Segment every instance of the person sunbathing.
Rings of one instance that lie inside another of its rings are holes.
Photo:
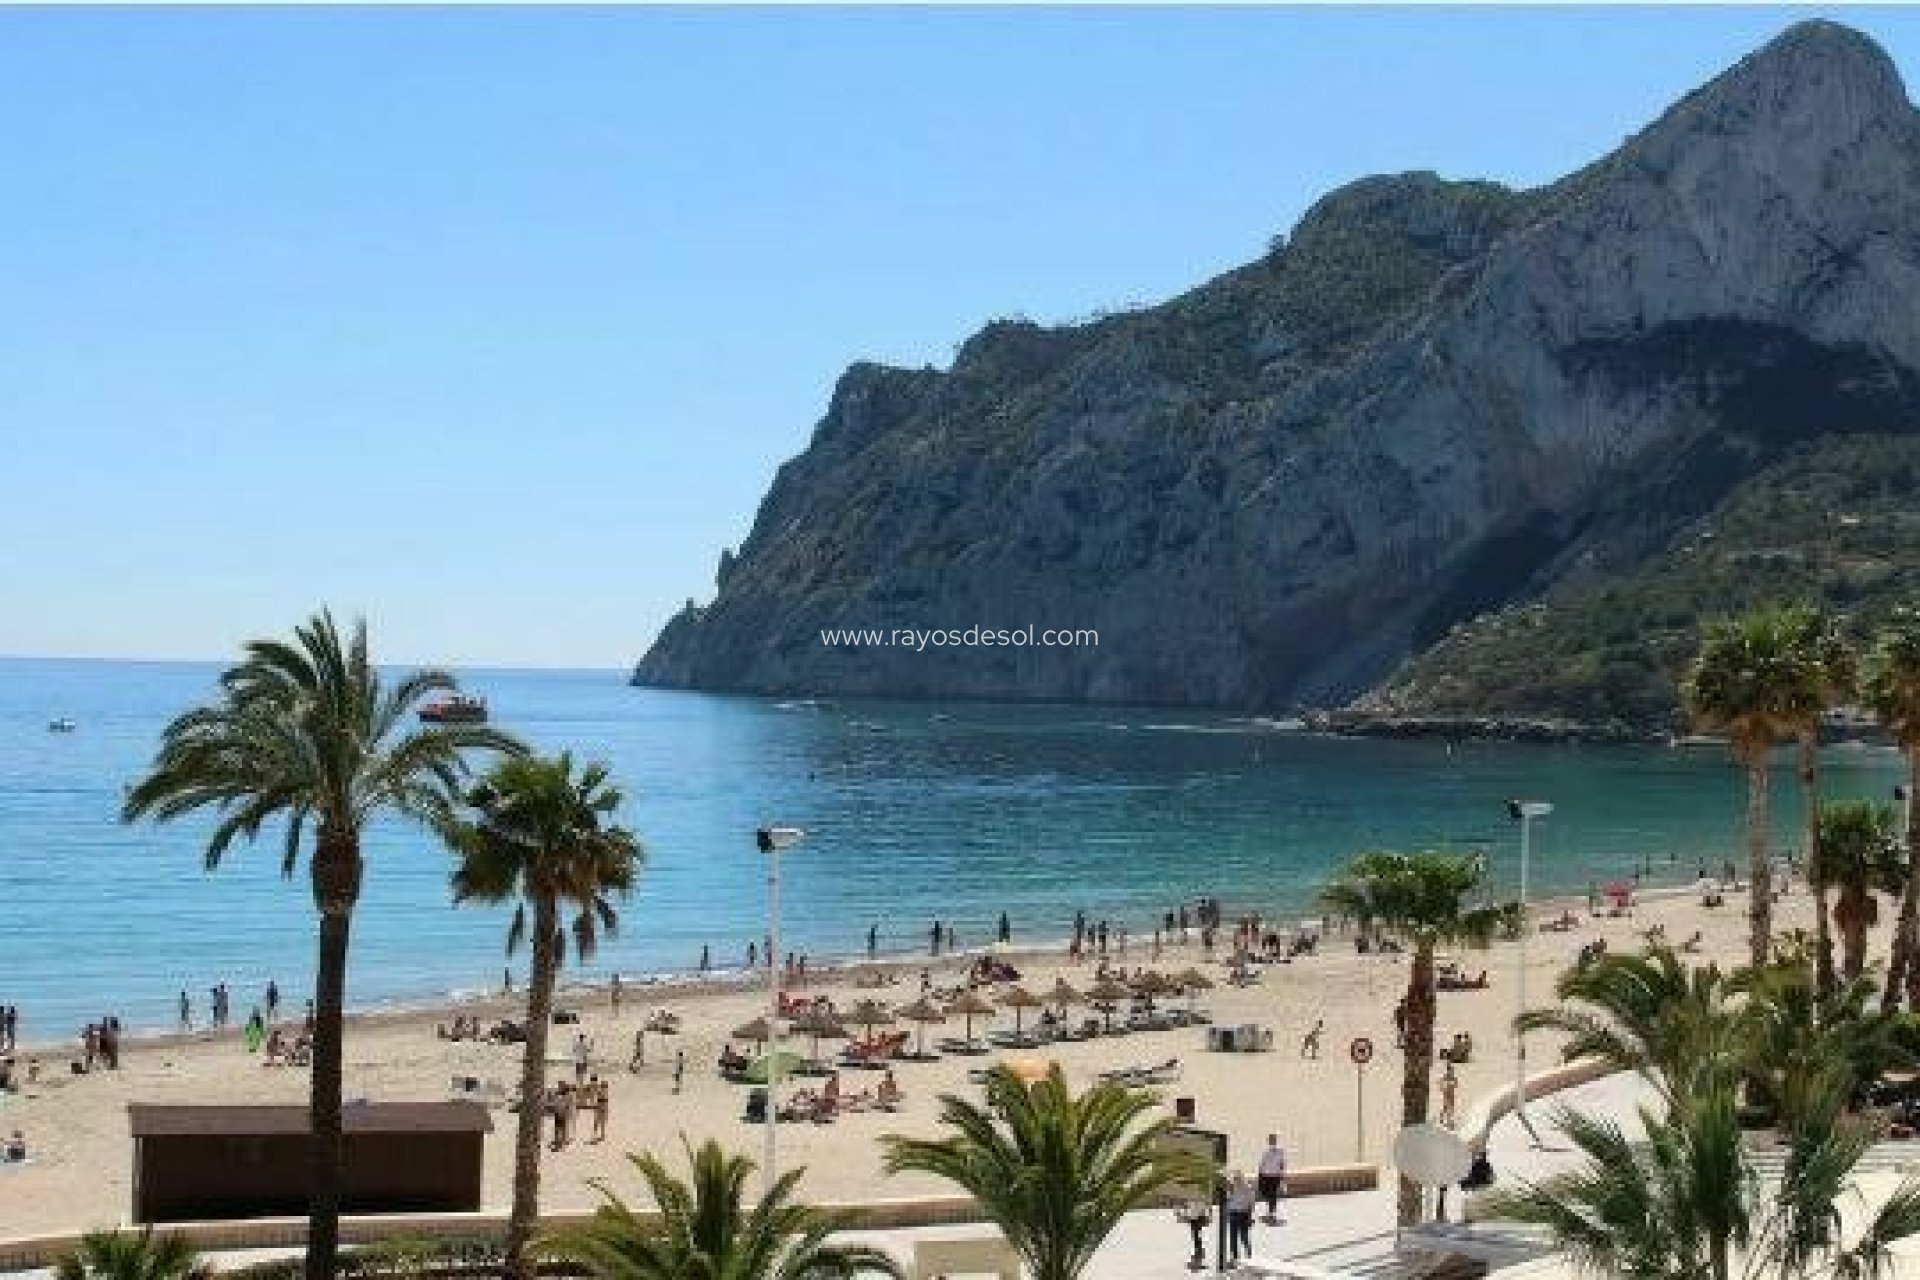
[[[888,1068],[877,1087],[875,1093],[876,1105],[882,1109],[891,1111],[897,1109],[903,1100],[903,1094],[892,1070]]]

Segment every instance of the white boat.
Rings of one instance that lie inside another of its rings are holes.
[[[58,733],[70,733],[75,731],[77,727],[76,722],[70,718],[60,717],[50,721],[47,727],[49,732]]]

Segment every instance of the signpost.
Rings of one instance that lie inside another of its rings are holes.
[[[1356,1069],[1356,1163],[1364,1159],[1364,1080],[1366,1068],[1373,1056],[1374,1048],[1370,1039],[1363,1035],[1353,1039],[1349,1047],[1349,1055]]]
[[[1225,1133],[1189,1125],[1178,1125],[1161,1134],[1160,1143],[1167,1148],[1200,1156],[1212,1168],[1211,1185],[1199,1187],[1180,1187],[1172,1189],[1184,1199],[1210,1205],[1216,1225],[1215,1270],[1224,1273],[1227,1239],[1225,1188],[1220,1176],[1228,1158],[1228,1137]],[[1203,1266],[1203,1259],[1197,1249],[1191,1269],[1198,1270]]]

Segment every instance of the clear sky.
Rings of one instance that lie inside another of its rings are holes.
[[[718,551],[742,538],[776,465],[803,448],[840,370],[855,358],[945,365],[956,342],[989,317],[1019,313],[1048,322],[1166,296],[1257,254],[1321,192],[1364,173],[1415,169],[1533,184],[1585,163],[1806,10],[810,10],[0,11],[0,653],[221,658],[247,636],[284,630],[321,602],[371,618],[382,657],[467,664],[626,665],[685,597],[709,598]],[[1823,10],[1880,38],[1912,80],[1920,53],[1920,12]]]

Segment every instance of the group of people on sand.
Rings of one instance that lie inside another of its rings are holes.
[[[548,1088],[542,1104],[543,1114],[552,1121],[551,1150],[558,1151],[570,1144],[575,1136],[575,1127],[579,1113],[583,1111],[590,1113],[594,1119],[590,1141],[597,1143],[604,1140],[610,1111],[610,1086],[595,1072],[579,1083],[562,1081]]]
[[[107,1016],[95,1023],[87,1023],[80,1036],[81,1057],[72,1064],[74,1074],[84,1074],[97,1069],[118,1070],[120,1060],[121,1026],[117,1016]]]

